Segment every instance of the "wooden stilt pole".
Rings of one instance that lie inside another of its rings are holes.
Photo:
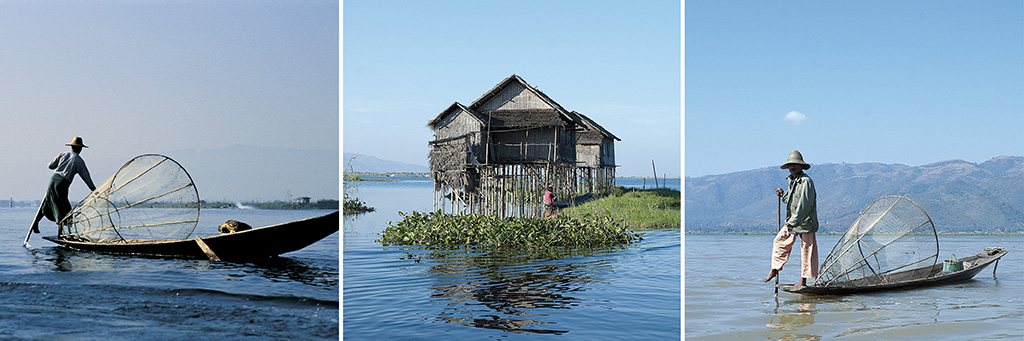
[[[652,158],[652,172],[653,170],[655,185],[654,183],[655,188],[658,188],[658,184],[657,180],[655,164],[654,160]]]

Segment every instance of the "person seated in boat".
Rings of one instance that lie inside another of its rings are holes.
[[[46,194],[38,210],[31,226],[33,233],[41,233],[37,226],[44,216],[49,220],[59,223],[62,218],[70,212],[72,208],[68,199],[68,190],[76,174],[79,175],[92,192],[96,188],[92,180],[85,162],[80,155],[83,148],[88,148],[81,137],[74,137],[72,142],[65,144],[72,149],[58,154],[47,168],[54,170],[49,183]],[[58,223],[58,235],[62,234],[62,228]]]
[[[811,166],[802,160],[802,155],[799,151],[793,150],[784,164],[780,168],[789,170],[790,174],[787,178],[788,182],[788,191],[778,188],[774,189],[776,193],[786,205],[786,215],[785,226],[779,230],[773,242],[770,274],[762,281],[766,282],[776,277],[787,261],[793,245],[797,236],[801,238],[801,279],[798,286],[805,286],[808,278],[816,278],[818,274],[818,253],[815,235],[818,228],[818,221],[816,211],[816,194],[813,182],[804,171]]]
[[[246,223],[234,220],[229,220],[217,228],[221,235],[222,234],[234,233],[239,232],[246,231],[252,229],[252,227]]]

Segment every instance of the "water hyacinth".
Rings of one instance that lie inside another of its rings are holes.
[[[618,222],[607,216],[586,215],[581,218],[562,216],[540,219],[514,218],[502,218],[486,215],[449,215],[439,212],[421,213],[415,211],[409,214],[398,212],[404,219],[394,224],[389,222],[379,241],[385,245],[470,246],[474,245],[507,248],[530,248],[565,247],[574,249],[626,244],[643,239],[641,235],[626,228],[622,222]]]

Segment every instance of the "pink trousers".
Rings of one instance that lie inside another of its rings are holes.
[[[788,259],[797,235],[801,240],[801,278],[816,278],[818,274],[818,251],[815,237],[815,233],[790,234],[787,228],[783,227],[777,234],[773,242],[771,265],[771,269],[781,270]]]

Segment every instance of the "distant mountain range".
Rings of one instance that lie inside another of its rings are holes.
[[[343,153],[344,160],[342,160],[343,171],[348,171],[349,164],[356,173],[428,173],[430,169],[426,166],[389,160],[380,159],[374,156],[356,153]],[[349,160],[352,160],[350,165]]]
[[[245,146],[239,146],[202,150],[180,150],[163,153],[178,161],[188,170],[199,190],[201,199],[211,201],[236,201],[251,202],[282,200],[286,201],[296,197],[309,197],[313,200],[339,198],[338,149],[321,149],[305,150],[290,148]],[[92,175],[95,182],[104,181],[98,175]],[[126,160],[121,160],[117,163],[110,162],[106,164],[120,164]]]
[[[978,164],[957,160],[943,161],[915,167],[898,164],[864,163],[858,164],[815,164],[806,172],[814,181],[818,197],[819,233],[843,233],[872,201],[885,195],[902,195],[918,203],[930,217],[939,233],[976,232],[1024,232],[1024,156],[1002,156]],[[772,189],[776,187],[785,188],[787,172],[776,167],[685,179],[685,228],[687,232],[708,233],[774,232],[777,228],[777,199]]]

